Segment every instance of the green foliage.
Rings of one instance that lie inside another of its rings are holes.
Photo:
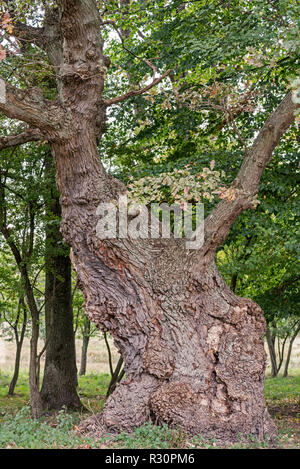
[[[157,449],[180,448],[184,446],[187,435],[183,433],[180,429],[171,429],[166,425],[159,426],[155,425],[151,422],[148,422],[137,428],[130,434],[123,432],[113,438],[107,439],[103,438],[102,442],[111,442],[115,448],[130,449],[153,448]]]
[[[169,79],[143,96],[139,96],[109,110],[108,131],[99,145],[99,150],[108,169],[128,184],[133,196],[147,202],[165,199],[169,201],[204,200],[206,213],[212,209],[219,195],[234,201],[235,194],[222,189],[234,180],[244,155],[263,123],[289,89],[293,89],[294,98],[299,101],[299,62],[300,50],[299,31],[300,5],[296,0],[254,1],[237,0],[225,1],[137,0],[121,9],[118,1],[110,0],[105,3],[103,35],[105,50],[113,62],[107,73],[104,97],[108,98],[149,82],[154,66],[160,74],[168,68],[173,69]],[[233,285],[237,294],[255,299],[265,310],[268,322],[276,322],[276,327],[288,328],[290,319],[299,315],[299,230],[299,136],[295,125],[282,140],[262,178],[259,195],[260,203],[256,211],[244,213],[235,223],[228,239],[217,255],[218,264],[227,282]],[[10,224],[10,237],[23,253],[27,253],[31,240],[29,233],[30,214],[34,212],[36,227],[34,248],[27,263],[31,279],[35,278],[45,258],[43,229],[57,228],[60,217],[43,213],[44,201],[54,196],[43,176],[44,147],[27,145],[22,150],[1,152],[1,170],[5,185],[5,206]],[[36,46],[28,45],[19,53],[14,42],[8,46],[12,25],[2,19],[2,28],[0,41],[9,53],[0,48],[2,76],[20,87],[39,85],[50,100],[56,96],[55,74],[44,52]],[[0,314],[9,313],[12,322],[16,315],[16,303],[22,288],[10,255],[6,252],[0,256],[1,296]],[[135,438],[123,434],[116,442],[130,448],[136,438],[139,445],[170,445],[175,434],[165,427],[159,428],[148,424],[135,432]],[[45,2],[16,0],[19,19],[41,27]],[[103,406],[103,382],[90,376],[81,391],[86,403],[92,409],[100,393],[99,408]],[[75,291],[74,303],[78,320],[78,333],[83,328],[83,298]],[[24,126],[5,119],[1,121],[1,133],[24,131]],[[57,431],[67,432],[71,424],[63,413]],[[15,431],[19,444],[23,444],[19,431],[8,418],[7,427]],[[66,252],[63,244],[50,243],[45,250],[57,249]],[[54,445],[64,443],[63,436],[49,437]],[[126,32],[121,42],[114,27]],[[8,2],[0,2],[1,14],[5,12]],[[19,414],[18,426],[22,427],[25,415]],[[38,286],[42,290],[44,278],[42,273]],[[289,389],[282,389],[283,396]],[[38,431],[32,426],[33,435]]]
[[[77,435],[75,429],[81,418],[86,418],[86,414],[81,415],[77,413],[68,413],[64,410],[48,415],[38,420],[34,420],[30,418],[28,377],[28,373],[21,373],[16,389],[16,394],[13,398],[7,396],[7,391],[11,376],[0,372],[0,448],[26,448],[35,449],[40,448],[45,449],[49,448],[53,449],[58,448],[89,448],[98,446],[95,442]],[[82,402],[91,413],[100,412],[104,406],[106,392],[111,376],[103,374],[104,375],[88,375],[79,377],[79,392]]]
[[[12,398],[7,398],[7,386],[11,377],[0,372],[0,448],[78,448],[103,447],[131,449],[150,448],[162,449],[167,448],[205,448],[216,449],[222,445],[214,439],[206,441],[200,435],[190,438],[179,429],[171,429],[165,425],[157,426],[150,422],[136,429],[130,434],[123,433],[114,436],[110,435],[97,442],[76,435],[76,427],[81,419],[87,417],[86,412],[82,415],[75,413],[68,414],[63,410],[57,414],[52,414],[35,421],[30,418],[28,403],[29,395],[27,374],[21,374],[16,390],[17,394]],[[290,406],[300,406],[300,380],[298,376],[286,378],[268,378],[265,383],[265,394],[268,405],[284,409]],[[79,389],[82,400],[89,412],[93,414],[100,411],[99,400],[103,405],[107,387],[110,379],[109,375],[99,375],[94,374],[79,377]],[[297,444],[293,436],[294,432],[291,427],[295,421],[281,419],[279,447],[288,445],[295,448]],[[246,448],[265,447],[266,443],[258,444],[249,436],[249,442],[239,442],[231,448]]]
[[[83,404],[87,409],[89,411],[93,413],[97,412],[101,412],[105,403],[106,394],[111,378],[109,374],[87,374],[89,375],[80,376],[78,377],[79,385],[79,393],[80,399]]]
[[[170,203],[176,203],[183,204],[186,202],[198,202],[207,199],[211,201],[218,195],[220,196],[227,191],[225,188],[220,186],[221,178],[224,174],[213,170],[215,162],[211,161],[210,168],[204,167],[201,172],[195,174],[189,166],[184,169],[175,169],[171,172],[161,174],[157,176],[147,176],[131,183],[128,186],[128,198],[145,203],[158,202],[166,200]]]
[[[293,403],[297,406],[300,406],[300,376],[289,376],[291,377],[283,378],[279,377],[266,379],[265,384],[265,394],[266,400],[268,404],[278,405],[282,405],[286,404]],[[300,416],[300,410],[299,413]]]
[[[0,429],[0,448],[19,448],[34,449],[77,448],[83,445],[93,445],[93,441],[77,436],[73,430],[74,425],[79,420],[63,410],[59,412],[56,418],[55,426],[52,426],[42,419],[30,419],[30,406],[25,406],[13,416],[9,415],[3,419]]]

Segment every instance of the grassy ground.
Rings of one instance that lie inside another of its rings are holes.
[[[105,373],[109,373],[108,355],[104,339],[98,333],[97,337],[91,337],[88,349],[87,364],[87,373],[95,373],[100,374]],[[13,372],[15,352],[15,345],[13,341],[9,342],[0,336],[0,370],[4,370],[9,372]],[[29,366],[30,348],[30,339],[25,338],[22,350],[21,365],[21,370],[28,370]],[[80,368],[80,363],[82,340],[80,339],[76,339],[76,347],[77,365],[78,371]],[[109,339],[114,365],[118,362],[119,355],[110,338]],[[44,345],[43,340],[39,340],[39,348],[42,349]],[[41,369],[43,366],[45,355],[43,355],[41,360],[42,364]]]
[[[101,410],[105,401],[105,395],[109,379],[109,374],[91,374],[79,378],[79,393],[88,413],[78,414],[79,413],[68,414],[63,411],[54,414],[50,414],[37,421],[30,420],[29,406],[28,376],[25,372],[21,374],[14,397],[7,397],[8,384],[11,377],[9,372],[0,373],[0,448],[142,448],[217,448],[217,443],[213,440],[208,442],[203,440],[200,434],[192,439],[179,430],[171,430],[166,427],[156,427],[151,424],[147,424],[137,430],[131,435],[122,434],[112,438],[105,438],[100,441],[93,441],[78,434],[77,429],[80,420]],[[295,448],[300,449],[300,372],[297,377],[266,379],[265,394],[269,409],[279,428],[279,438],[276,446],[280,448]],[[238,443],[232,448],[266,447],[266,444],[258,445],[249,438],[249,443]]]
[[[74,413],[70,415],[64,412],[49,415],[38,421],[30,420],[29,405],[28,374],[24,370],[28,370],[29,354],[29,340],[26,339],[23,348],[21,366],[22,371],[16,389],[16,395],[12,398],[7,396],[8,386],[13,369],[15,350],[13,343],[0,338],[0,448],[87,448],[92,447],[109,448],[113,447],[124,448],[216,448],[218,444],[214,441],[204,442],[200,434],[191,440],[179,430],[171,430],[166,427],[159,427],[148,424],[138,429],[131,435],[122,434],[112,440],[111,438],[96,442],[82,437],[75,432],[80,421],[100,411],[104,405],[106,391],[109,381],[109,370],[107,352],[104,341],[99,337],[95,337],[90,340],[87,364],[87,375],[79,378],[79,391],[81,399],[88,412],[83,414]],[[290,369],[291,377],[287,378],[267,378],[265,389],[266,398],[269,409],[279,429],[279,439],[276,447],[291,448],[300,448],[300,337],[298,337],[293,351]],[[119,357],[117,352],[111,343],[114,365]],[[80,358],[81,340],[76,340],[77,357]],[[255,442],[249,441],[246,447],[256,447]],[[239,443],[235,447],[245,447],[245,444]],[[77,364],[78,370],[80,365],[78,360]]]
[[[265,385],[265,394],[268,407],[270,413],[276,422],[281,440],[286,448],[295,448],[300,449],[300,372],[295,376],[291,376],[287,378],[278,377],[276,378],[267,378]]]

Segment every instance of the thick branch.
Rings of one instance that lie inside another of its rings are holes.
[[[18,18],[19,13],[16,8],[15,2],[10,0],[5,0],[12,22],[13,29],[12,36],[18,40],[20,46],[20,51],[26,55],[28,45],[33,44],[47,53],[50,62],[57,70],[60,66],[62,61],[62,44],[59,21],[59,8],[55,6],[48,6],[44,1],[44,10],[43,27],[34,27],[22,22]]]
[[[1,137],[0,138],[0,150],[24,144],[29,142],[38,141],[39,141],[43,139],[43,135],[42,134],[38,129],[34,128],[28,128],[27,130],[19,134]]]
[[[148,85],[138,90],[132,90],[124,94],[117,97],[106,100],[104,102],[106,106],[111,106],[109,105],[117,104],[131,97],[143,94],[155,86],[168,76],[171,71],[169,68],[162,76],[161,76],[157,78],[153,79],[153,81]]]
[[[0,110],[8,117],[28,123],[30,126],[39,128],[42,131],[47,132],[51,135],[58,133],[62,128],[62,124],[65,119],[65,112],[57,103],[46,100],[43,95],[43,91],[38,87],[22,90],[14,87],[0,77]]]
[[[46,7],[44,19],[44,26],[41,28],[33,27],[16,20],[13,20],[13,35],[20,41],[22,45],[26,47],[27,44],[34,44],[47,53],[51,64],[55,67],[60,67],[62,60],[62,44],[59,23],[59,12],[57,8],[51,7]]]
[[[295,115],[295,111],[299,106],[292,101],[292,93],[289,92],[276,109],[269,117],[260,131],[252,146],[245,157],[239,172],[232,184],[230,188],[231,193],[229,197],[222,200],[214,209],[205,221],[205,243],[203,251],[204,255],[209,252],[213,253],[216,248],[226,239],[231,225],[241,212],[249,208],[253,207],[253,200],[258,191],[262,173],[270,160],[274,149],[278,144],[280,139],[294,121]]]

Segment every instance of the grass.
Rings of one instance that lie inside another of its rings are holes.
[[[75,431],[80,420],[87,417],[87,413],[68,413],[63,410],[57,413],[52,413],[38,420],[30,419],[28,380],[27,373],[21,373],[16,389],[16,394],[12,397],[7,396],[8,387],[11,377],[9,373],[0,373],[0,448],[124,448],[128,449],[151,448],[163,449],[168,448],[218,448],[216,440],[206,441],[199,435],[191,438],[179,429],[171,429],[166,426],[158,427],[149,422],[138,428],[131,434],[122,433],[112,437],[106,437],[97,442],[81,436]],[[267,378],[265,386],[265,397],[270,411],[279,429],[279,435],[278,448],[295,448],[300,449],[300,375],[286,378]],[[79,395],[89,414],[99,413],[104,405],[106,392],[109,381],[109,374],[89,374],[79,378]],[[249,443],[241,442],[236,443],[232,448],[245,448],[266,447],[266,444],[258,444],[249,437]]]
[[[292,376],[285,378],[279,377],[266,379],[265,390],[266,401],[269,408],[269,411],[276,423],[279,430],[280,439],[284,448],[295,448],[300,449],[300,372],[298,376]]]

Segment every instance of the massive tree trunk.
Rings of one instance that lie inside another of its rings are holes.
[[[46,298],[45,307],[46,329],[46,357],[41,393],[44,409],[59,409],[64,406],[70,409],[78,409],[82,407],[77,391],[78,386],[76,361],[75,340],[73,326],[73,315],[71,281],[71,263],[68,255],[62,244],[63,240],[58,225],[52,223],[46,227],[46,275],[45,294]],[[53,215],[60,218],[61,212],[58,197],[54,186],[52,193],[52,199],[49,199],[47,209]],[[55,186],[55,181],[51,177],[53,166],[50,155],[46,162],[46,173]]]
[[[118,197],[125,189],[119,182],[107,174],[100,161],[96,142],[105,127],[105,107],[148,90],[167,75],[168,71],[145,87],[105,101],[102,97],[106,69],[110,62],[103,55],[100,31],[103,24],[94,0],[61,0],[57,25],[49,29],[46,21],[42,46],[47,50],[52,64],[56,66],[58,95],[56,100],[49,102],[34,89],[24,93],[6,83],[6,101],[0,107],[7,116],[23,120],[41,132],[41,138],[49,139],[55,159],[57,183],[61,196],[63,236],[72,249],[72,259],[85,300],[86,315],[102,330],[110,332],[124,360],[126,377],[108,399],[102,414],[86,424],[87,429],[96,425],[103,430],[130,430],[150,419],[157,423],[167,423],[207,437],[215,437],[230,441],[241,435],[252,434],[261,440],[268,435],[272,437],[277,433],[267,411],[263,393],[265,362],[266,358],[263,343],[265,323],[260,307],[248,299],[239,298],[225,285],[214,263],[215,250],[226,238],[232,223],[242,211],[252,207],[262,173],[281,137],[294,120],[295,105],[289,93],[266,122],[246,155],[238,175],[231,185],[231,197],[223,199],[205,220],[205,243],[199,251],[186,250],[184,240],[168,239],[122,239],[100,240],[96,233],[98,204]],[[36,132],[31,130],[32,138],[36,138]]]
[[[275,429],[266,408],[263,391],[266,356],[263,341],[265,322],[260,307],[248,299],[239,298],[226,286],[217,270],[212,256],[206,262],[206,256],[186,250],[182,240],[169,239],[139,240],[100,240],[96,233],[97,216],[96,211],[98,204],[118,193],[117,183],[104,173],[91,134],[79,130],[69,148],[55,145],[57,179],[61,195],[63,215],[62,230],[65,238],[72,246],[72,259],[86,300],[85,309],[87,315],[100,329],[111,333],[124,360],[126,380],[120,383],[107,402],[100,420],[103,429],[109,430],[124,429],[128,431],[150,419],[158,423],[167,423],[207,437],[217,437],[227,440],[237,439],[238,434],[252,434],[261,440],[267,435],[274,435]]]
[[[87,356],[88,348],[90,337],[90,328],[91,324],[89,318],[85,317],[83,330],[82,339],[81,358],[79,375],[82,376],[86,374],[87,362]]]

